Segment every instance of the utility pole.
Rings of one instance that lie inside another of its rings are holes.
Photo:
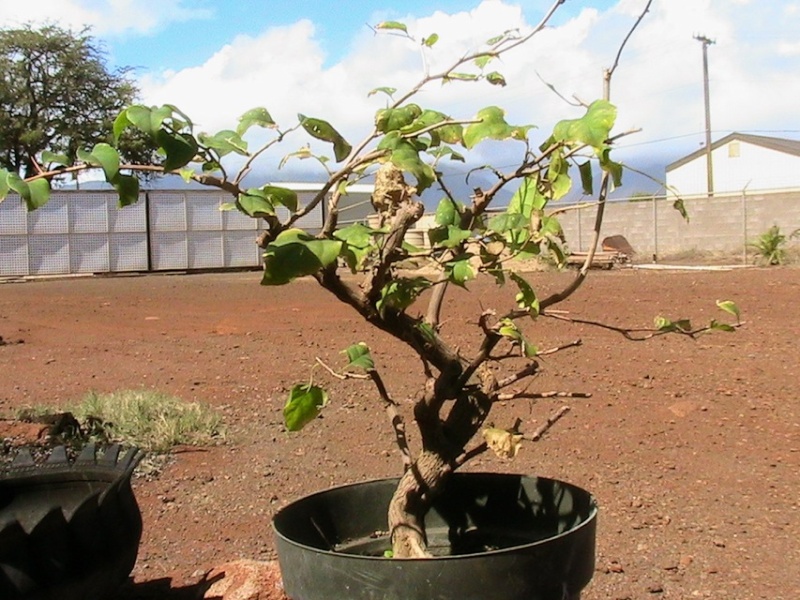
[[[695,34],[694,39],[701,42],[702,46],[703,66],[704,88],[705,120],[705,142],[707,166],[707,188],[708,196],[712,197],[714,192],[713,173],[711,141],[710,97],[707,50],[708,46],[716,42],[705,36]]]

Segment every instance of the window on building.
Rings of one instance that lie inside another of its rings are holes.
[[[740,155],[740,145],[739,141],[731,141],[728,145],[728,154],[729,158],[738,158]]]

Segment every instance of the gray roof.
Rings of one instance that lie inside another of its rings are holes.
[[[796,156],[800,156],[800,141],[787,139],[734,132],[712,143],[712,151],[734,140],[748,143],[766,148],[772,150]],[[703,147],[667,165],[666,170],[668,172],[686,164],[706,154],[706,149]]]

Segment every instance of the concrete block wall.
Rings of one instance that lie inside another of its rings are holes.
[[[623,234],[644,261],[654,255],[663,256],[695,251],[730,253],[744,252],[745,245],[774,225],[778,225],[783,233],[787,235],[800,227],[800,189],[774,192],[750,192],[715,196],[710,199],[706,196],[684,197],[684,204],[689,214],[688,224],[672,205],[675,199],[639,200],[617,200],[607,203],[601,237]],[[596,211],[593,206],[566,211],[560,218],[570,249],[574,251],[586,251],[591,244]],[[800,240],[791,240],[789,245],[800,245]]]

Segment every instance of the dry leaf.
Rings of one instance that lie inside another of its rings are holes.
[[[520,449],[523,436],[517,432],[490,427],[483,430],[483,436],[490,449],[494,451],[497,456],[501,458],[514,458]]]

